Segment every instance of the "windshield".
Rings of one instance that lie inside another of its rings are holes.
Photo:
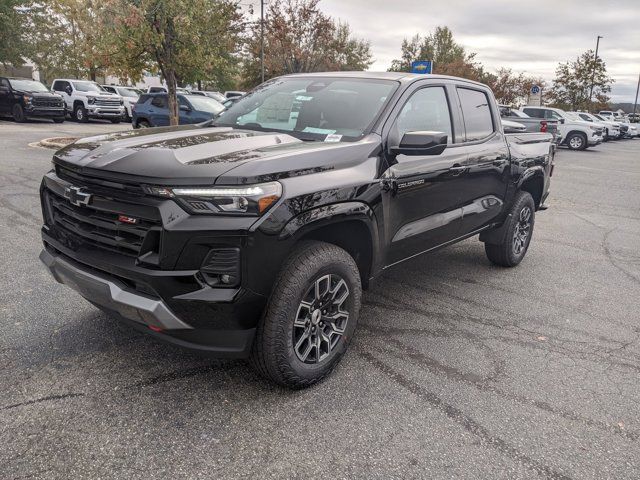
[[[73,85],[76,90],[84,92],[104,92],[105,90],[100,86],[96,83],[88,81],[73,81]]]
[[[226,97],[220,93],[216,92],[204,92],[205,95],[221,103],[225,101],[226,101]]]
[[[132,89],[128,88],[118,88],[117,90],[118,94],[124,97],[129,97],[136,98],[140,95],[137,92]]]
[[[218,114],[224,110],[224,106],[220,103],[210,98],[204,96],[194,95],[185,96],[191,104],[194,109],[200,111],[210,112],[216,114]]]
[[[598,116],[597,114],[593,116],[600,120],[605,121],[607,121],[604,118],[599,115]]]
[[[585,121],[577,115],[577,114],[569,112],[564,112],[565,119],[566,118],[567,118],[571,120],[574,120]]]
[[[367,131],[398,84],[392,81],[369,79],[305,77],[301,78],[284,78],[273,80],[255,89],[230,106],[216,121],[216,125],[262,130],[273,130],[285,132],[297,132],[309,139],[335,141],[358,139]]]
[[[48,90],[41,82],[25,79],[9,79],[9,83],[14,90],[19,90],[37,92],[48,92]]]

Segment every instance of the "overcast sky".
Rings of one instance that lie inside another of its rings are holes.
[[[511,0],[479,0],[473,1],[451,0],[321,0],[320,7],[331,16],[347,21],[356,36],[370,40],[375,61],[370,70],[387,70],[393,58],[399,58],[402,39],[418,33],[425,34],[444,24],[452,29],[455,39],[470,51],[477,52],[477,57],[491,72],[502,66],[552,79],[558,62],[571,60],[588,49],[595,49],[596,35],[601,35],[599,54],[606,64],[609,74],[615,79],[611,100],[633,102],[640,69],[640,0],[539,0],[535,1]]]

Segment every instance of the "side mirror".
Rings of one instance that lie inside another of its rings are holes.
[[[445,132],[429,131],[415,131],[405,133],[402,138],[398,146],[392,146],[390,150],[392,154],[399,154],[419,156],[422,155],[440,155],[447,147],[448,136]]]
[[[72,94],[72,90],[70,86],[66,86],[64,90],[67,95],[71,95]]]
[[[185,105],[180,105],[179,108],[181,111],[190,112],[191,110],[191,108],[189,106]]]

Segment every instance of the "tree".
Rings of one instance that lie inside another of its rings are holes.
[[[179,124],[179,115],[176,88],[179,83],[197,81],[230,71],[236,62],[234,55],[238,49],[239,37],[242,27],[238,4],[229,0],[104,0],[101,5],[102,11],[100,28],[103,49],[110,60],[109,69],[121,78],[137,80],[148,70],[159,70],[167,85],[169,100],[170,125]]]
[[[523,73],[516,74],[510,69],[504,68],[500,68],[494,76],[487,83],[493,91],[498,103],[508,105],[519,105],[525,103],[528,93],[533,85],[537,85],[544,89],[546,83],[542,78],[527,76]]]
[[[24,16],[21,10],[22,2],[19,0],[2,0],[0,3],[0,64],[8,64],[21,65],[24,61],[23,30]]]
[[[404,39],[401,46],[401,58],[392,61],[389,71],[410,71],[412,62],[418,60],[430,60],[434,62],[433,73],[456,76],[479,81],[486,81],[487,75],[480,63],[475,60],[476,53],[468,53],[465,48],[454,40],[452,31],[446,26],[438,26],[434,32],[424,37],[418,34],[410,39]]]
[[[364,70],[373,62],[369,42],[354,38],[347,23],[337,22],[319,10],[318,6],[319,0],[276,0],[268,6],[264,29],[265,36],[264,49],[265,79],[286,74],[304,72],[350,70]],[[246,57],[243,67],[244,87],[256,86],[261,81],[260,58],[261,42],[259,21],[252,26],[245,51]]]
[[[593,84],[593,97],[598,105],[607,105],[609,98],[608,94],[611,90],[612,78],[608,76],[605,63],[600,57],[596,58],[592,49],[577,57],[575,61],[560,63],[557,68],[550,95],[552,104],[559,108],[574,110],[589,110],[595,107],[590,99],[590,93]]]

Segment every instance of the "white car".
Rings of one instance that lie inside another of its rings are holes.
[[[638,130],[637,125],[630,122],[621,114],[617,112],[607,111],[601,111],[598,116],[612,121],[618,122],[621,126],[622,138],[633,138],[637,137],[640,133]]]
[[[107,119],[114,123],[119,123],[123,118],[125,110],[123,97],[106,91],[98,84],[92,81],[72,79],[55,79],[52,83],[52,90],[62,96],[65,101],[66,110],[77,122],[86,122],[91,118]]]
[[[138,101],[139,97],[139,93],[133,87],[129,87],[112,85],[102,85],[102,88],[107,91],[121,96],[123,98],[125,111],[125,120],[129,122],[131,121],[132,115],[133,105]]]
[[[554,119],[560,121],[559,129],[563,139],[561,145],[566,145],[569,149],[576,150],[583,150],[591,146],[599,145],[603,140],[603,128],[586,121],[576,118],[561,109],[549,107],[541,107],[527,106],[522,108],[523,112],[531,117],[538,118]]]
[[[600,119],[593,115],[589,113],[585,112],[567,112],[582,120],[593,123],[594,125],[599,126],[603,128],[603,141],[606,141],[610,139],[617,139],[621,137],[620,124],[617,122],[610,121],[608,120]]]

